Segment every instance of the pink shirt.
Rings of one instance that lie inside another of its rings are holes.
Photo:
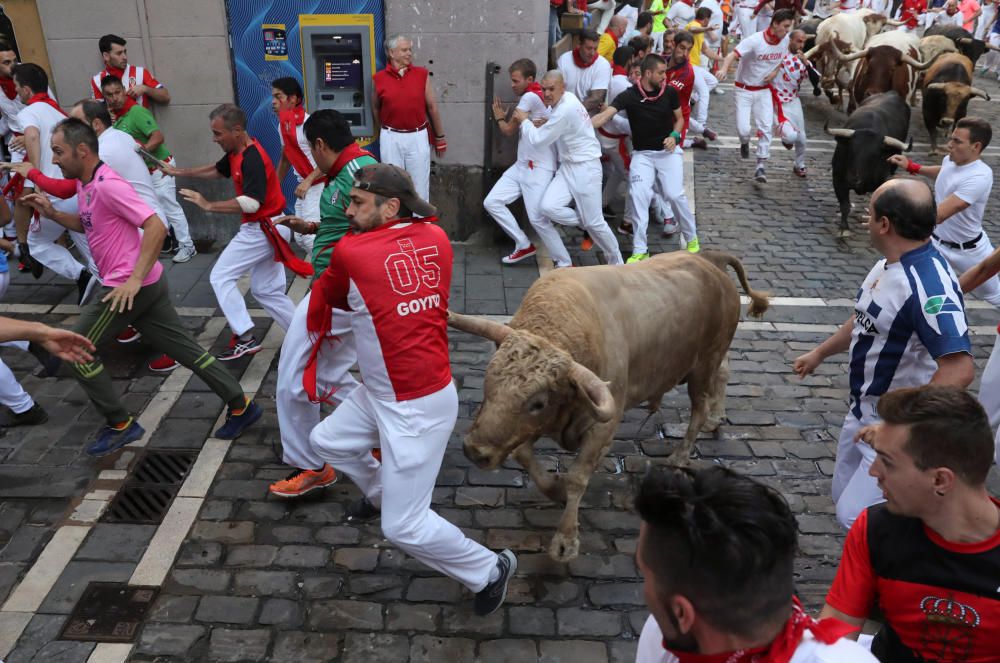
[[[140,254],[141,240],[140,228],[145,220],[154,215],[153,211],[139,196],[131,185],[107,165],[101,162],[88,185],[77,180],[79,216],[103,285],[112,288],[122,285],[132,274]],[[141,285],[145,286],[158,282],[163,270],[162,265],[157,260]]]
[[[980,8],[980,4],[975,0],[962,0],[959,4],[959,10],[962,14],[965,22],[963,26],[964,29],[970,32],[974,32],[975,22],[968,19]]]

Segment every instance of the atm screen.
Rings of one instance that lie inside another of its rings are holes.
[[[347,57],[326,56],[321,61],[324,78],[324,87],[329,88],[340,88],[357,89],[362,87],[362,64],[359,59]]]

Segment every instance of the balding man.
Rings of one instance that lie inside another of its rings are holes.
[[[873,247],[884,256],[871,271],[859,288],[855,309],[840,329],[815,349],[795,359],[794,370],[802,378],[810,374],[826,358],[849,350],[850,405],[839,440],[832,486],[838,521],[847,529],[865,508],[884,501],[883,492],[869,472],[876,453],[866,442],[858,440],[863,428],[880,422],[877,407],[880,396],[891,390],[933,383],[967,388],[975,376],[963,299],[956,274],[930,241],[936,222],[937,212],[929,186],[914,179],[894,179],[882,185],[871,196],[868,226]]]
[[[598,45],[598,54],[613,65],[613,56],[619,42],[624,35],[627,29],[627,20],[624,16],[616,15],[611,19],[605,32],[600,38]]]
[[[413,64],[412,40],[399,34],[388,38],[385,43],[387,58],[386,67],[373,76],[375,92],[372,97],[373,111],[381,128],[379,135],[382,162],[398,166],[407,171],[412,177],[417,193],[425,200],[429,200],[430,145],[434,146],[436,154],[439,158],[444,156],[447,148],[445,133],[438,109],[428,70]],[[428,130],[433,131],[433,140],[429,140]]]
[[[528,120],[529,114],[520,108],[515,110],[514,117],[520,124],[521,137],[528,145],[538,148],[555,143],[559,160],[559,166],[541,201],[541,214],[556,223],[573,226],[580,225],[601,249],[608,264],[619,264],[623,262],[617,240],[602,215],[601,196],[601,149],[587,111],[577,97],[567,90],[562,74],[555,69],[543,76],[541,83],[544,101],[552,110],[550,118],[538,126]],[[568,207],[574,200],[577,210]]]

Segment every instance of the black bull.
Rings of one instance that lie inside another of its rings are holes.
[[[889,156],[905,151],[910,118],[910,109],[905,100],[895,90],[870,96],[864,100],[848,118],[844,127],[836,129],[825,128],[826,132],[836,138],[836,146],[832,161],[832,172],[833,184],[841,215],[841,233],[848,230],[847,218],[850,211],[850,189],[861,195],[872,192],[892,176],[896,168],[887,162]]]
[[[974,38],[971,33],[958,26],[952,25],[934,25],[924,31],[923,36],[941,35],[949,38],[954,42],[959,52],[969,58],[974,66],[979,58],[984,54],[987,49],[992,47],[987,45],[983,40]]]

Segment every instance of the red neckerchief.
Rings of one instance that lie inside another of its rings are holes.
[[[543,90],[539,82],[531,82],[525,90],[525,94],[532,93],[536,94],[544,103],[544,97]]]
[[[802,640],[805,630],[809,630],[817,641],[826,644],[832,644],[844,636],[859,629],[833,618],[817,621],[805,613],[797,597],[793,597],[792,613],[782,630],[771,643],[763,647],[706,655],[671,650],[663,643],[664,649],[677,657],[680,663],[789,663]]]
[[[772,32],[770,27],[765,29],[763,34],[765,42],[770,45],[774,45],[778,44],[781,40],[776,37]]]
[[[641,80],[636,86],[641,97],[641,103],[657,101],[665,92],[668,87],[665,80],[658,93],[654,96],[650,96],[645,90]]]
[[[30,106],[32,104],[38,102],[44,103],[54,108],[66,117],[66,113],[61,108],[56,101],[49,96],[45,91],[34,95],[28,100],[26,105]]]
[[[406,67],[402,70],[397,69],[391,62],[387,62],[385,67],[386,71],[397,78],[401,79],[405,74],[405,73],[410,67]]]
[[[118,112],[114,113],[116,119],[125,116],[130,110],[134,106],[138,105],[136,101],[129,96],[125,94],[125,99],[122,108]]]
[[[585,62],[582,58],[579,47],[573,49],[572,53],[574,62],[576,66],[582,69],[588,68],[594,64],[599,56],[596,52],[593,57],[589,62]]]
[[[608,28],[607,28],[604,34],[609,36],[612,40],[616,46],[618,42],[618,38],[610,27]]]
[[[105,77],[113,75],[117,77],[123,81],[123,86],[125,81],[126,69],[120,69],[107,65],[105,69]]]
[[[628,76],[627,70],[623,67],[617,64],[612,64],[612,76],[617,75]]]
[[[305,119],[305,109],[300,105],[292,109],[279,111],[279,130],[283,147],[283,155],[290,163],[298,175],[302,178],[306,178],[315,168],[306,154],[299,148],[297,133],[297,127],[302,125]]]
[[[346,164],[353,160],[362,156],[368,156],[374,159],[374,155],[360,147],[356,142],[352,142],[342,150],[328,172],[328,174],[331,179],[336,177]]]
[[[12,100],[16,98],[17,95],[16,90],[16,84],[12,78],[0,78],[0,86],[7,98]]]

